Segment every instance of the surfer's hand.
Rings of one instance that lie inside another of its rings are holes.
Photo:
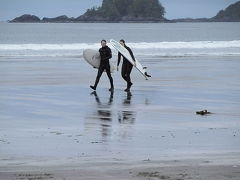
[[[119,71],[119,66],[117,66],[117,71]]]

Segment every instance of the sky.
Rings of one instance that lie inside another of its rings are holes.
[[[41,18],[46,17],[54,17],[62,15],[66,15],[69,17],[77,17],[83,14],[87,9],[92,7],[101,5],[102,0],[0,0],[0,21],[4,21],[11,20],[15,18],[24,14],[30,14],[35,15]],[[165,16],[167,19],[184,18],[200,18],[207,17],[207,18],[215,16],[219,10],[225,9],[229,5],[240,0],[160,0],[161,4],[165,7],[166,12]]]

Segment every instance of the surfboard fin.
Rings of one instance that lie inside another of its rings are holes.
[[[148,72],[145,72],[145,76],[147,77],[151,77],[152,76],[146,73]]]

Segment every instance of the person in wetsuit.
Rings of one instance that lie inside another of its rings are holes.
[[[112,53],[111,50],[107,45],[107,44],[106,40],[102,40],[101,42],[102,48],[99,49],[100,57],[101,58],[100,65],[98,69],[98,73],[96,78],[94,86],[91,85],[90,88],[93,88],[91,89],[96,90],[98,83],[103,72],[105,70],[109,79],[111,87],[109,90],[109,91],[113,91],[114,90],[113,79],[111,75],[110,68],[109,59],[113,58],[112,57]]]
[[[127,83],[127,88],[123,91],[129,92],[131,87],[133,83],[131,81],[130,74],[132,70],[133,66],[119,51],[118,56],[117,71],[119,68],[120,61],[121,59],[121,55],[123,58],[122,69],[121,74],[123,78]],[[120,44],[126,48],[129,52],[131,56],[135,63],[135,58],[133,54],[131,49],[127,46],[126,45],[124,40],[120,40]]]

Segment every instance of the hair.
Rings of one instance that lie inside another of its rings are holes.
[[[105,42],[106,44],[106,40],[104,39],[102,40],[101,41],[101,42]]]
[[[123,42],[125,45],[125,40],[121,39],[120,42]]]

